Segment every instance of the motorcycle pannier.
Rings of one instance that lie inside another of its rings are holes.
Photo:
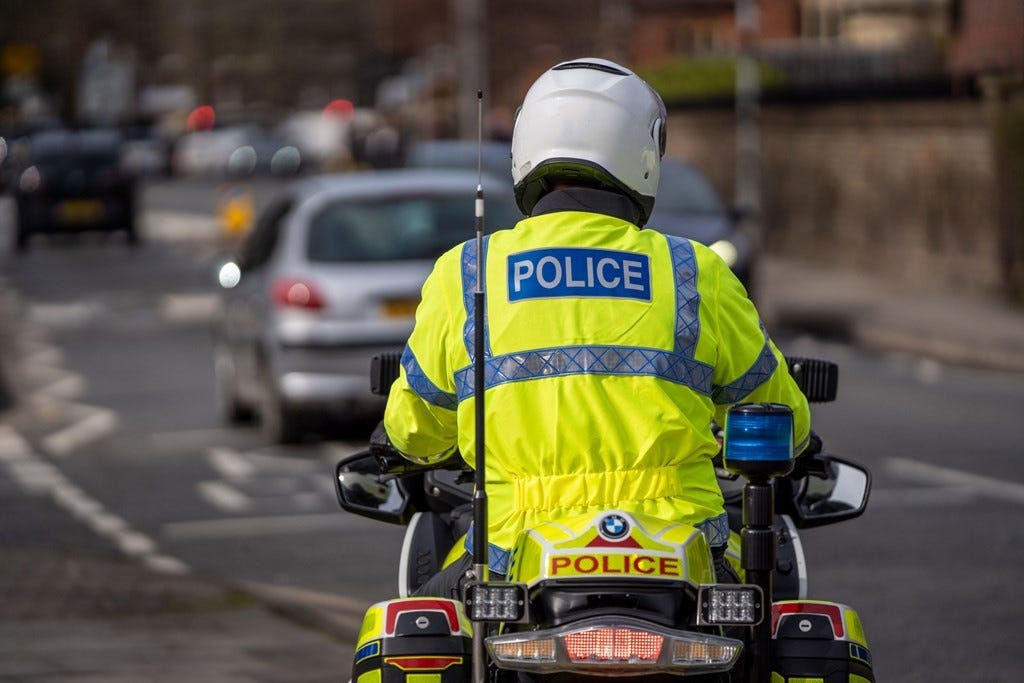
[[[773,604],[772,613],[772,683],[800,682],[805,683],[875,683],[870,654],[858,615],[849,607],[838,603],[806,600],[802,601],[781,601]]]
[[[471,657],[471,625],[460,602],[437,598],[405,598],[376,603],[367,610],[358,638],[353,662],[352,683],[469,683],[472,674]]]

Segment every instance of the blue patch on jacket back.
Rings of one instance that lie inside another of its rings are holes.
[[[576,297],[626,298],[647,301],[651,301],[650,262],[647,254],[600,249],[574,248],[546,248],[512,254],[507,257],[507,288],[509,301],[543,298]]]

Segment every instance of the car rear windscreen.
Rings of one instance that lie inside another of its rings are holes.
[[[307,257],[314,262],[360,262],[435,259],[452,246],[475,236],[475,207],[473,193],[462,194],[391,197],[384,200],[337,201],[324,207],[311,221],[307,244]],[[514,207],[504,202],[492,201],[485,206],[485,231],[512,227],[522,217]]]

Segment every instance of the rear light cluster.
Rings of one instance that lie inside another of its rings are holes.
[[[296,278],[284,278],[275,282],[272,288],[271,297],[274,304],[280,307],[287,307],[317,310],[324,308],[326,304],[325,300],[315,285],[307,280]]]
[[[510,669],[548,673],[560,671],[588,671],[598,675],[606,674],[641,675],[660,673],[710,673],[730,670],[741,652],[742,643],[737,640],[701,633],[674,630],[636,619],[595,617],[558,628],[510,633],[486,638],[487,646],[497,666]]]

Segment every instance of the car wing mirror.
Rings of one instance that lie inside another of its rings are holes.
[[[335,477],[335,487],[340,506],[345,510],[361,516],[389,523],[404,525],[410,520],[413,512],[403,485],[399,478],[381,473],[378,459],[368,451],[362,451],[340,461],[336,466]]]
[[[792,513],[795,526],[799,528],[808,528],[840,522],[857,517],[863,513],[870,493],[871,479],[870,472],[865,468],[833,456],[824,456],[819,459],[823,466],[820,471],[810,472],[798,482],[794,482]]]

